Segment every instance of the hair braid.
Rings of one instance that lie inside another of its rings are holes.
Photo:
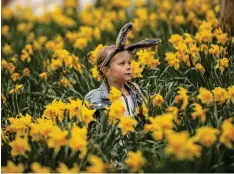
[[[138,94],[139,95],[142,97],[144,103],[146,104],[145,98],[141,91],[140,92],[139,88],[137,88],[135,84],[131,82],[127,82],[130,86],[131,88],[132,86],[133,90],[135,90]]]

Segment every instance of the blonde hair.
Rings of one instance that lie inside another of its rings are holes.
[[[103,71],[102,73],[101,67],[100,67],[102,63],[111,51],[115,51],[113,50],[117,47],[114,45],[109,45],[111,46],[106,46],[99,51],[97,55],[97,60],[96,64],[99,75],[103,78],[104,76]],[[109,66],[108,64],[107,66]]]
[[[103,71],[102,73],[101,65],[105,59],[110,53],[111,52],[115,50],[116,49],[116,45],[109,45],[111,46],[106,46],[99,51],[97,55],[97,60],[96,64],[99,75],[103,78],[104,76]],[[122,51],[125,52],[127,51],[128,54],[132,55],[131,52],[130,52],[127,50]],[[109,67],[110,63],[105,66],[108,67]],[[121,50],[120,54],[122,52]],[[119,54],[118,52],[117,54]]]

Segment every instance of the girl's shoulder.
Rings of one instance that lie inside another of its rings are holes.
[[[86,101],[87,101],[92,104],[101,100],[100,92],[101,92],[99,88],[95,89],[94,89],[87,93],[84,99]]]
[[[92,90],[85,96],[84,101],[88,101],[88,103],[89,103],[91,107],[89,108],[94,109],[104,109],[105,107],[110,105],[110,101],[108,100],[103,99],[101,96],[101,91],[98,87],[97,89]]]

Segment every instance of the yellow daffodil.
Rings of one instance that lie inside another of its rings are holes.
[[[202,107],[202,106],[197,103],[195,103],[194,106],[194,112],[192,113],[192,117],[194,121],[196,118],[199,118],[203,124],[206,120],[206,114]]]
[[[229,119],[224,120],[224,122],[223,122],[221,127],[222,131],[220,136],[219,141],[227,147],[227,148],[232,149],[233,147],[232,142],[234,142],[234,124],[231,122],[233,122],[233,118],[229,118]]]
[[[42,79],[47,80],[48,78],[48,73],[46,72],[42,72],[44,73],[39,74],[39,77]]]
[[[206,126],[207,127],[201,127],[196,130],[196,135],[192,138],[194,138],[194,141],[198,142],[207,147],[211,147],[215,142],[217,139],[217,135],[219,134],[219,130],[218,129]]]
[[[181,108],[181,110],[183,110],[187,107],[188,103],[188,99],[187,90],[185,88],[181,87],[179,87],[178,94],[175,98],[175,103],[179,103],[177,102],[182,101],[183,102]]]
[[[21,163],[20,163],[17,165],[15,164],[11,161],[7,161],[7,165],[2,167],[1,166],[1,171],[4,173],[23,173],[24,171],[24,165]]]
[[[231,85],[228,89],[228,95],[234,105],[234,84],[232,87]]]
[[[91,164],[91,166],[87,167],[86,172],[91,173],[104,173],[105,171],[105,165],[102,159],[95,155],[91,155],[88,160],[89,160],[89,161]]]
[[[134,152],[130,151],[129,151],[127,155],[127,159],[125,159],[125,163],[127,164],[130,169],[131,172],[137,172],[146,164],[146,160],[143,156],[141,151]]]
[[[141,73],[143,72],[143,68],[141,66],[140,62],[138,62],[134,60],[131,61],[132,74],[133,78],[140,77],[142,77],[142,74]]]
[[[59,167],[55,170],[59,173],[78,173],[79,171],[79,169],[78,164],[74,163],[72,168],[69,169],[66,164],[62,163],[59,163]]]
[[[127,117],[122,116],[120,119],[119,127],[121,130],[122,131],[122,135],[125,135],[129,132],[134,132],[134,125],[136,125],[137,121],[129,116]]]
[[[217,60],[217,63],[215,67],[215,68],[219,68],[222,73],[224,72],[224,71],[228,66],[229,60],[227,58],[224,58]]]
[[[109,94],[108,98],[109,98],[111,102],[113,102],[120,99],[121,95],[121,91],[116,88],[112,86],[110,91]]]
[[[100,44],[94,49],[96,50],[92,51],[91,50],[90,61],[93,65],[94,64],[96,63],[97,55],[99,51],[104,47],[102,46],[104,45]]]
[[[202,103],[207,104],[209,104],[213,102],[213,97],[212,93],[208,90],[202,87],[199,89],[199,95],[197,96],[199,100],[200,99]]]
[[[35,173],[50,173],[51,171],[51,169],[49,167],[41,166],[42,165],[38,162],[33,162],[31,165],[31,170]]]
[[[66,130],[61,130],[58,126],[54,126],[49,134],[49,139],[47,139],[47,144],[49,148],[53,148],[58,152],[62,146],[66,145],[67,144],[67,140],[66,137],[68,133],[68,131]]]
[[[203,75],[205,73],[205,69],[202,64],[198,63],[196,63],[195,67],[196,71],[201,72]]]
[[[153,98],[153,104],[160,107],[162,106],[162,104],[164,101],[163,97],[159,94],[156,94]]]
[[[26,155],[26,151],[31,151],[31,149],[28,143],[28,138],[26,137],[22,138],[18,136],[16,136],[15,140],[14,140],[8,144],[10,145],[12,149],[11,150],[11,154],[14,158],[15,157],[19,155],[21,155],[27,157]]]
[[[225,103],[228,98],[228,94],[226,90],[220,87],[218,87],[213,90],[211,91],[213,92],[215,101],[219,103],[220,105]]]

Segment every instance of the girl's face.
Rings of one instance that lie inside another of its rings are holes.
[[[110,63],[110,66],[105,70],[104,71],[105,76],[108,80],[109,82],[120,83],[118,84],[123,84],[131,80],[132,76],[131,61],[131,55],[126,51],[124,51],[119,53],[114,56]]]

